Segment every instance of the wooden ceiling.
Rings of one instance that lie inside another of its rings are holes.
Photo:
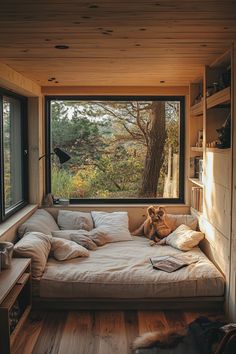
[[[203,67],[211,62],[231,46],[232,42],[236,40],[236,0],[121,0],[117,1],[107,0],[82,1],[78,0],[10,0],[1,2],[0,9],[0,61],[4,63],[43,86],[145,86],[168,85],[186,85],[202,74]],[[56,49],[57,45],[67,45],[69,49]]]

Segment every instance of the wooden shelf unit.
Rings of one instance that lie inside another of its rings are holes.
[[[231,48],[214,61],[211,65],[205,67],[204,76],[191,83],[189,89],[190,114],[189,121],[189,154],[190,158],[189,165],[189,191],[189,195],[191,195],[191,204],[192,202],[192,197],[194,193],[193,189],[197,187],[202,188],[203,194],[202,202],[204,205],[207,191],[204,187],[204,183],[209,183],[212,171],[209,164],[214,161],[214,169],[222,162],[222,154],[226,154],[228,159],[231,149],[208,148],[206,144],[215,142],[218,138],[218,134],[216,130],[222,126],[231,113],[232,117],[231,93],[233,92],[232,85],[233,80],[231,75],[231,81],[230,78],[230,69],[232,65],[232,48]],[[204,182],[200,182],[197,178],[191,178],[194,174],[193,166],[196,156],[198,159],[200,155],[203,160],[203,166]],[[203,137],[202,148],[196,147],[197,137],[197,133],[201,128],[203,131]],[[214,90],[215,87],[220,90],[208,97],[206,97],[207,90]],[[195,103],[199,96],[202,96],[201,101],[195,105]],[[213,153],[215,156],[211,156],[207,153]],[[204,210],[204,206],[202,205],[202,210]]]
[[[198,102],[200,103],[194,104],[195,105],[191,106],[190,111],[192,116],[196,116],[203,115],[203,101]]]
[[[209,109],[217,106],[222,105],[230,104],[231,92],[230,86],[226,88],[217,92],[206,99],[206,103],[207,109]]]
[[[191,151],[195,152],[199,152],[203,153],[203,147],[198,147],[192,146],[190,147]]]
[[[0,274],[0,348],[0,354],[10,354],[12,345],[17,334],[27,318],[31,309],[31,263],[30,259],[21,259],[13,258],[11,268],[3,271]],[[17,304],[18,314],[16,323],[11,328],[11,312],[13,311],[16,304]]]
[[[203,215],[203,213],[197,210],[192,207],[190,209],[192,215],[196,216],[198,219]]]
[[[216,148],[211,148],[207,147],[206,149],[206,153],[209,152],[217,153],[222,154],[227,154],[232,150],[229,148],[224,149]]]
[[[194,184],[202,188],[204,187],[204,186],[203,182],[196,178],[189,178],[189,181]]]

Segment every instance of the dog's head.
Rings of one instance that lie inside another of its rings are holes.
[[[158,223],[164,220],[165,213],[166,213],[164,208],[162,207],[158,207],[150,206],[147,210],[148,215],[151,219],[152,223]]]

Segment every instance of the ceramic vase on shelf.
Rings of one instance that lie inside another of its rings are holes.
[[[1,266],[1,270],[7,269],[11,267],[11,262],[13,251],[13,247],[14,245],[10,242],[0,242],[0,254]]]

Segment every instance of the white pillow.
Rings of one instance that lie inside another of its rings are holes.
[[[204,234],[201,232],[192,230],[189,226],[182,224],[174,231],[169,235],[167,236],[165,240],[167,245],[169,245],[182,251],[188,251],[199,244],[200,241],[204,239]]]
[[[173,214],[166,214],[165,219],[168,225],[171,229],[173,231],[178,227],[183,224],[187,225],[188,226],[193,230],[196,230],[198,225],[198,221],[197,218],[191,215],[187,214],[181,214],[177,215]]]
[[[80,245],[72,241],[63,239],[61,238],[52,237],[51,240],[51,250],[53,251],[53,255],[57,260],[61,261],[79,257],[88,257],[89,253],[87,249]]]
[[[129,221],[128,218],[128,213],[126,212],[112,212],[112,213],[97,211],[92,211],[91,213],[95,225],[95,229],[101,227],[104,232],[106,233],[107,237],[107,242],[116,242],[121,241],[132,240],[132,238],[128,228]]]
[[[51,232],[59,230],[59,228],[57,224],[52,215],[43,209],[38,209],[34,214],[21,225],[20,225],[18,229],[18,233],[21,238],[24,234],[28,232],[40,232],[47,235],[51,235]]]
[[[31,258],[32,264],[32,274],[33,278],[38,278],[42,276],[46,265],[47,260],[51,247],[51,241],[50,243],[51,236],[45,235],[39,232],[30,232],[26,233],[24,237],[14,245],[14,256],[22,258]]]
[[[58,217],[58,224],[61,230],[79,230],[81,229],[89,231],[93,229],[93,221],[90,213],[81,212],[77,211],[59,210]]]

